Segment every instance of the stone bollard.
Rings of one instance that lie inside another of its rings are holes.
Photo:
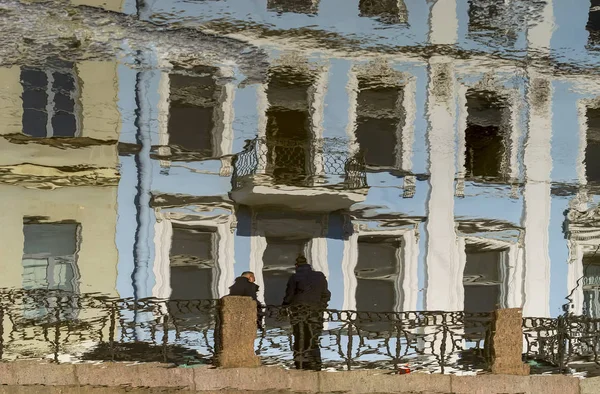
[[[254,347],[257,330],[257,307],[256,302],[249,297],[227,296],[220,300],[218,332],[217,354],[216,363],[218,367],[227,368],[236,368],[255,367],[260,366],[260,358],[255,354]]]
[[[523,363],[522,358],[523,343],[522,320],[522,309],[518,308],[513,308],[509,309],[500,309],[495,311],[492,326],[491,352],[492,358],[492,373],[496,374],[519,375],[529,375],[530,370],[529,365]]]

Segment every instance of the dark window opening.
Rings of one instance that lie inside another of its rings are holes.
[[[468,30],[475,39],[490,40],[494,43],[505,46],[514,46],[518,38],[518,16],[514,9],[503,0],[469,0],[468,17],[469,17]]]
[[[366,164],[372,169],[394,169],[399,164],[397,158],[399,151],[401,151],[400,140],[401,129],[405,123],[405,118],[401,103],[403,99],[403,88],[375,85],[368,81],[359,79],[359,89],[357,101],[357,116],[356,135],[357,141],[364,155]]]
[[[503,105],[495,94],[488,92],[477,92],[469,91],[467,95],[467,106],[468,110],[467,125],[465,133],[466,162],[465,164],[467,177],[478,178],[504,178],[507,172],[507,166],[506,159],[508,152],[506,145],[506,138],[503,123]]]
[[[590,8],[589,12],[588,21],[586,27],[589,34],[588,43],[594,45],[598,45],[600,42],[600,0],[591,0]]]
[[[23,282],[23,289],[28,290],[44,289],[49,290],[58,290],[64,293],[56,299],[49,300],[48,307],[59,308],[59,315],[61,320],[73,319],[77,316],[76,301],[73,296],[79,293],[79,271],[77,265],[77,256],[81,239],[80,234],[81,229],[78,223],[24,223],[23,229],[24,237],[24,245],[22,262],[23,272],[22,278]],[[25,316],[32,319],[46,318],[51,313],[53,318],[57,317],[55,312],[49,310],[46,306],[37,304],[25,305]]]
[[[383,236],[361,236],[358,240],[358,261],[355,270],[357,281],[356,302],[357,310],[385,312],[391,312],[396,310],[402,294],[397,294],[399,290],[397,286],[398,278],[401,274],[401,270],[399,258],[399,253],[401,246],[401,242],[398,238]]]
[[[481,251],[476,248],[467,246],[466,263],[463,276],[464,292],[464,308],[465,312],[489,312],[503,306],[503,301],[501,297],[501,289],[503,281],[502,267],[505,250]]]
[[[215,130],[216,122],[214,118],[215,109],[219,104],[219,98],[222,93],[214,78],[217,69],[208,67],[197,67],[191,71],[193,75],[175,74],[170,74],[170,103],[168,129],[170,145],[185,151],[193,151],[201,157],[214,157],[217,153]]]
[[[174,226],[170,253],[171,277],[171,299],[177,300],[212,299],[217,295],[213,293],[214,284],[217,279],[214,275],[216,264],[216,255],[217,251],[216,244],[216,233],[207,229]]]
[[[588,108],[586,113],[587,117],[587,132],[586,141],[587,143],[585,153],[585,165],[587,182],[595,184],[600,183],[600,108]]]
[[[78,94],[78,88],[74,71],[74,63],[63,63],[60,69],[46,69],[22,67],[20,78],[23,89],[22,99],[23,103],[23,133],[29,136],[38,138],[57,137],[76,137],[79,131],[76,106]]]
[[[267,97],[270,106],[267,112],[266,141],[268,150],[267,161],[267,170],[274,178],[277,183],[296,185],[304,185],[307,177],[312,174],[311,147],[311,141],[312,137],[309,95],[309,91],[314,81],[312,78],[285,68],[280,70],[272,71],[267,91]]]
[[[404,1],[394,0],[360,0],[359,5],[360,17],[368,17],[375,18],[382,23],[387,24],[404,24],[408,23],[408,11]]]
[[[267,10],[274,12],[281,13],[296,13],[314,15],[318,14],[318,8],[319,0],[267,0]]]

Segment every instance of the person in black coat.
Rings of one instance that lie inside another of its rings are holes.
[[[247,271],[243,272],[241,276],[236,278],[234,284],[230,288],[230,296],[247,296],[258,302],[257,299],[257,295],[259,288],[259,286],[255,284],[255,276],[253,272]]]
[[[243,272],[241,276],[236,278],[234,284],[230,288],[229,296],[244,296],[251,297],[257,304],[257,325],[260,329],[261,325],[261,312],[262,306],[257,297],[259,286],[255,284],[255,277],[254,273],[250,271],[245,271],[247,272]]]
[[[321,272],[314,271],[304,256],[300,255],[296,260],[296,272],[289,278],[283,303],[284,306],[290,306],[290,317],[294,338],[294,361],[297,369],[320,370],[322,365],[320,347],[320,337],[323,326],[323,311],[327,308],[331,295],[325,275]]]

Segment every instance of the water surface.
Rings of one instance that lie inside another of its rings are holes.
[[[147,1],[137,7],[134,1],[21,2],[10,0],[0,3],[0,22],[5,32],[0,49],[0,189],[3,204],[1,288],[43,289],[126,298],[215,299],[226,295],[235,277],[248,269],[257,273],[261,302],[278,305],[299,252],[328,277],[332,293],[331,308],[389,312],[421,310],[487,312],[499,307],[522,307],[526,317],[554,317],[566,311],[594,316],[600,314],[600,223],[597,218],[600,177],[600,85],[597,74],[600,23],[596,1],[560,2],[329,0]]]

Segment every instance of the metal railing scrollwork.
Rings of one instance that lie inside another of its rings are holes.
[[[358,189],[367,187],[366,166],[361,153],[350,154],[347,144],[336,139],[315,139],[305,140],[262,138],[257,138],[247,141],[242,151],[234,156],[232,184],[234,190],[244,186],[244,178],[257,175],[267,175],[274,184],[303,187],[326,186],[344,189]]]

